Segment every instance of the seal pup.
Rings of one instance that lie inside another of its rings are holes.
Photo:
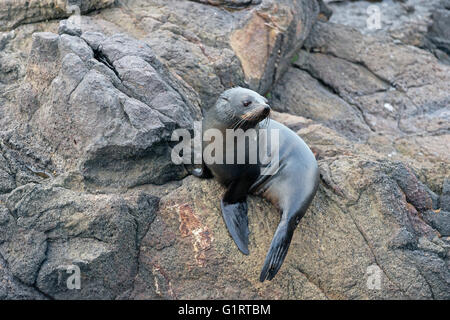
[[[214,177],[227,188],[226,192],[221,201],[221,211],[228,231],[241,252],[248,255],[248,208],[246,200],[249,193],[261,196],[267,199],[279,209],[281,218],[274,235],[260,275],[260,281],[272,280],[280,268],[286,256],[294,231],[310,204],[318,188],[319,172],[315,157],[307,145],[297,134],[277,121],[268,118],[271,110],[267,99],[251,90],[238,87],[227,90],[221,94],[215,105],[205,113],[203,121],[203,133],[210,129],[216,129],[222,133],[224,150],[223,160],[226,158],[226,146],[231,142],[227,140],[226,129],[236,130],[241,128],[244,133],[249,129],[266,129],[267,154],[271,154],[277,149],[277,167],[272,160],[263,164],[258,156],[256,164],[249,161],[249,149],[256,144],[246,140],[245,151],[245,163],[241,164],[234,162],[230,164],[225,161],[210,164],[203,162],[201,168],[193,169],[193,175],[203,178]],[[278,130],[278,142],[270,139],[272,130]],[[203,139],[203,151],[212,141],[208,142]],[[234,146],[235,160],[238,147]]]

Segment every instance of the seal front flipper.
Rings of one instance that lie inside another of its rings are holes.
[[[229,232],[231,236],[241,252],[247,255],[249,254],[248,245],[248,237],[249,233],[248,224],[248,215],[247,217],[248,206],[246,201],[242,202],[230,203],[225,202],[225,200],[222,200],[221,203],[222,214],[226,225]]]
[[[248,206],[246,201],[248,192],[251,186],[259,176],[260,170],[258,166],[250,166],[241,174],[240,178],[229,183],[227,190],[221,202],[222,214],[227,227],[230,234],[241,252],[247,255],[249,254],[248,245],[249,242],[248,237],[249,233],[248,224],[248,215],[247,217]]]
[[[293,234],[295,228],[291,228],[287,223],[280,223],[276,231],[274,236],[269,250],[266,257],[263,268],[260,275],[260,281],[263,282],[266,280],[272,280],[279,270],[285,258],[291,242]]]

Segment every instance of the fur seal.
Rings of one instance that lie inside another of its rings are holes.
[[[268,137],[273,130],[278,130],[278,170],[272,174],[267,174],[266,170],[271,168],[271,163],[262,164],[260,157],[256,163],[250,163],[247,154],[243,164],[214,163],[210,164],[203,162],[201,168],[194,169],[193,174],[198,177],[205,178],[214,177],[227,188],[221,203],[222,214],[230,235],[242,253],[249,254],[248,247],[248,239],[247,194],[259,195],[269,200],[280,210],[281,218],[273,238],[260,275],[260,281],[272,280],[280,268],[286,256],[294,231],[313,199],[318,187],[319,179],[319,171],[315,157],[307,145],[298,135],[282,124],[269,118],[270,110],[267,99],[252,90],[237,87],[227,90],[221,94],[215,105],[205,113],[203,121],[203,133],[207,130],[213,128],[221,131],[226,138],[226,129],[242,129],[244,133],[251,128],[258,130],[265,127]],[[269,139],[267,143],[269,154],[274,148],[274,142]],[[212,142],[203,141],[203,150]],[[246,152],[252,143],[248,142]],[[228,142],[224,140],[224,148]]]

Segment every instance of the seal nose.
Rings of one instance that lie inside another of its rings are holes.
[[[265,115],[268,115],[269,114],[271,110],[270,106],[266,104],[265,106],[264,104],[264,107],[263,111]]]

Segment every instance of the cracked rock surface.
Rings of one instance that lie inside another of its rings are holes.
[[[67,1],[8,2],[0,4],[0,151],[0,299],[450,299],[450,180],[449,175],[450,125],[450,69],[447,64],[448,36],[444,27],[449,7],[446,1],[389,1],[370,3],[363,1],[325,1],[334,12],[329,22],[323,21],[324,7],[315,1],[297,0],[198,0],[194,1],[131,0],[125,1],[68,1],[80,9],[80,19],[68,18]],[[271,116],[296,132],[309,144],[318,161],[322,179],[317,194],[295,233],[287,258],[274,281],[261,283],[257,279],[279,217],[277,209],[261,198],[249,196],[250,256],[241,255],[228,234],[220,213],[220,199],[225,189],[215,181],[195,179],[185,167],[173,164],[169,155],[174,145],[170,138],[174,128],[193,130],[193,125],[225,89],[236,85],[247,86],[267,96],[274,111]],[[365,30],[365,11],[370,4],[380,5],[386,14],[381,30]],[[81,289],[68,289],[71,265],[80,268]],[[374,272],[380,280],[379,289],[369,286]]]
[[[446,64],[450,64],[449,54],[450,42],[449,32],[447,27],[450,20],[450,2],[447,0],[431,0],[427,1],[417,0],[401,0],[366,1],[360,0],[355,1],[339,0],[324,0],[334,12],[330,20],[332,22],[346,25],[354,27],[364,34],[386,36],[398,43],[402,43],[423,48],[431,52],[439,59]],[[370,26],[366,21],[379,22]]]

